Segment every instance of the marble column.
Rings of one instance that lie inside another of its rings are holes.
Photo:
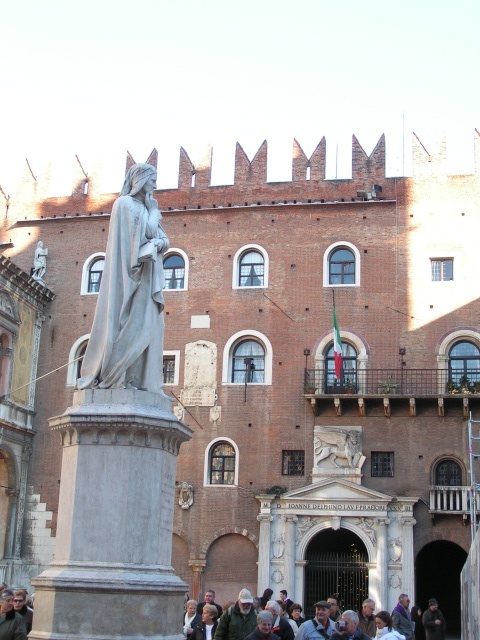
[[[378,589],[378,600],[376,603],[376,610],[388,610],[388,563],[389,559],[388,552],[388,526],[391,521],[387,518],[378,518],[374,520],[377,527],[377,567]]]
[[[271,528],[272,516],[267,514],[259,514],[256,519],[260,522],[260,529],[258,555],[258,577],[257,588],[259,593],[263,593],[264,590],[270,586],[270,564],[271,542]]]
[[[415,586],[414,563],[413,529],[413,527],[417,521],[412,517],[405,517],[398,520],[402,528],[402,591],[408,594],[412,603],[415,603]]]
[[[63,451],[55,557],[49,568],[32,581],[36,593],[34,627],[29,636],[29,640],[105,640],[113,638],[120,640],[178,638],[179,618],[187,585],[174,574],[171,562],[176,460],[181,443],[191,438],[193,430],[178,421],[171,411],[171,400],[165,395],[130,389],[89,389],[74,393],[74,404],[61,416],[50,419],[50,428],[61,435]]]
[[[287,591],[290,599],[295,602],[295,568],[296,550],[295,546],[296,538],[296,522],[298,521],[298,517],[294,515],[285,515],[284,518],[285,535],[284,560],[284,587]]]

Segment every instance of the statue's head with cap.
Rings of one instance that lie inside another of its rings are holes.
[[[156,169],[152,165],[144,163],[137,163],[130,167],[126,175],[124,183],[120,195],[126,195],[135,196],[143,187],[150,176],[157,173]]]

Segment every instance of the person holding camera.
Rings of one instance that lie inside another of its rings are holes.
[[[335,632],[331,635],[330,640],[371,640],[370,637],[363,633],[359,627],[359,616],[354,610],[347,610],[341,615],[340,619],[335,622]]]

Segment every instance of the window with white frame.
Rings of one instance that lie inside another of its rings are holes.
[[[77,340],[72,346],[69,353],[67,372],[67,386],[72,387],[76,385],[77,380],[80,376],[81,367],[83,362],[83,358],[85,354],[90,334],[86,334]]]
[[[348,242],[338,242],[329,246],[324,254],[323,267],[323,285],[327,287],[360,286],[360,254],[357,248],[352,244]]]
[[[272,384],[272,347],[268,338],[259,332],[252,330],[246,330],[237,333],[228,340],[224,349],[222,379],[222,384]]]
[[[105,264],[105,253],[95,253],[90,256],[84,263],[82,270],[81,295],[98,295]]]
[[[163,355],[163,385],[179,385],[179,373],[180,351],[172,351],[164,350]]]
[[[188,289],[189,260],[185,252],[177,248],[172,248],[165,253],[163,259],[163,263],[165,282],[165,291],[183,291]]]
[[[258,342],[254,340],[243,340],[234,348],[232,359],[232,377],[231,382],[238,383],[263,383],[265,380],[265,351],[262,345]]]
[[[254,244],[242,246],[237,252],[234,257],[232,283],[233,289],[256,288],[264,288],[268,287],[268,279],[269,261],[268,254],[262,246]]]
[[[216,438],[207,447],[205,454],[205,473],[204,484],[207,486],[228,486],[232,487],[238,485],[238,461],[239,455],[238,448],[235,442],[228,438]]]

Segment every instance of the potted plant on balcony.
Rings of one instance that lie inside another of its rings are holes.
[[[458,387],[454,381],[450,378],[447,382],[446,388],[448,394],[456,394],[459,392]]]
[[[459,380],[460,393],[465,394],[467,394],[471,392],[470,382],[468,376],[464,375]]]
[[[354,394],[356,391],[356,386],[353,381],[354,380],[349,379],[346,379],[344,385],[345,393],[348,394]]]
[[[396,393],[397,383],[396,379],[392,376],[388,376],[385,380],[379,381],[379,392],[385,394],[392,394]]]

